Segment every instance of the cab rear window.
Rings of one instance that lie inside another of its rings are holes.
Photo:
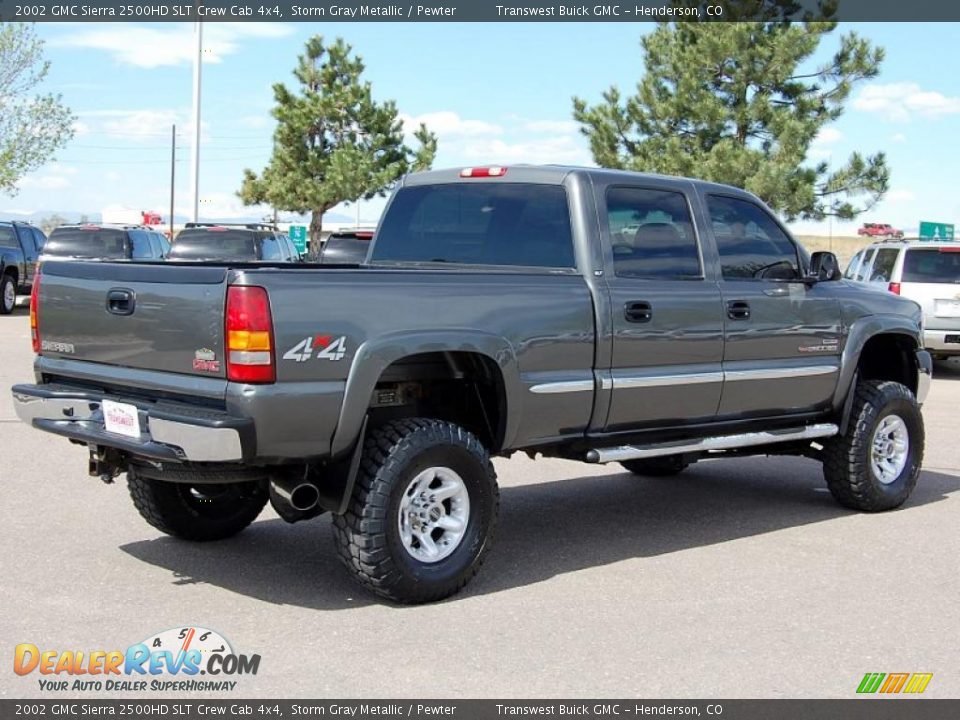
[[[960,247],[954,248],[911,248],[906,250],[901,278],[902,282],[933,283],[960,283]]]
[[[575,264],[569,213],[565,191],[561,186],[498,182],[494,183],[457,183],[406,187],[397,192],[382,222],[373,251],[371,261],[429,262],[556,268],[573,268]]]

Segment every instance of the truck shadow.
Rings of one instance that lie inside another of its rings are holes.
[[[955,380],[960,379],[960,359],[954,358],[934,361],[933,376],[936,379],[946,379]]]
[[[695,465],[679,477],[663,479],[639,478],[626,474],[583,476],[542,483],[502,488],[500,519],[494,546],[481,573],[458,598],[495,593],[549,580],[554,576],[635,558],[653,557],[810,524],[841,519],[854,513],[837,505],[825,489],[817,466],[811,462],[793,459],[771,459],[764,462],[770,472],[757,473],[757,461],[733,460]],[[125,544],[121,549],[137,559],[171,571],[173,584],[205,583],[266,602],[323,610],[336,610],[382,602],[357,586],[340,564],[333,549],[329,515],[292,526],[276,518],[259,521],[233,540],[197,545],[165,537]],[[911,499],[899,512],[940,501],[960,489],[960,477],[925,470]],[[885,515],[879,514],[872,521],[882,523]]]

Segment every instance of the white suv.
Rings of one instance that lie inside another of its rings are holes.
[[[937,360],[960,353],[960,243],[921,241],[893,241],[873,244],[855,254],[844,274],[845,279],[863,283],[907,297],[921,305],[924,315],[924,345]]]

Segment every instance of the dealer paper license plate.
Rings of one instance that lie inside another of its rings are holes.
[[[138,410],[135,406],[103,399],[101,405],[106,431],[133,438],[140,438],[140,428]]]
[[[939,317],[960,317],[960,300],[937,299],[935,302],[935,314]]]

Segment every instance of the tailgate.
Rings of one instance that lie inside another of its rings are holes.
[[[920,304],[923,311],[926,329],[945,330],[960,329],[960,284],[950,283],[934,283],[902,282],[900,294]]]
[[[43,265],[40,287],[38,320],[42,354],[46,356],[206,377],[225,377],[224,348],[224,304],[227,267],[116,263],[50,262]]]

